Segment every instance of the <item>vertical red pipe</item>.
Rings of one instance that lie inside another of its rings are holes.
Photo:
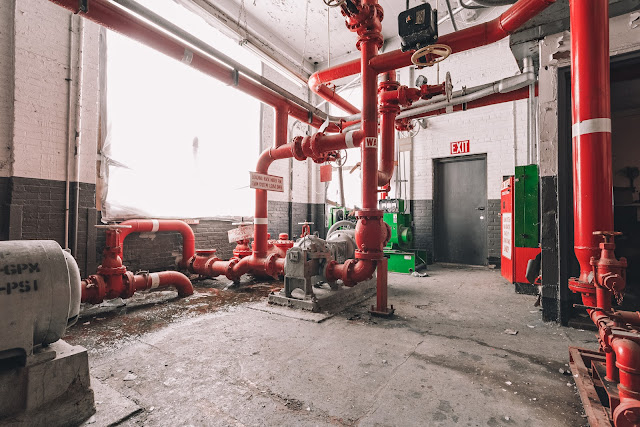
[[[362,182],[362,194],[363,210],[377,210],[377,191],[378,152],[377,148],[378,142],[377,104],[376,102],[377,96],[377,73],[368,62],[378,53],[377,40],[366,40],[361,43],[362,55],[361,57],[363,98],[362,119],[362,129],[364,133],[365,141],[361,148]]]
[[[580,275],[577,285],[587,291],[590,286],[588,277],[592,270],[590,263],[590,257],[599,257],[599,244],[602,238],[593,235],[593,231],[613,231],[611,130],[609,51],[609,37],[608,0],[571,0],[570,5],[571,30],[572,114],[573,158],[575,238],[575,253],[580,264]],[[582,291],[585,304],[592,305],[608,304],[603,301],[597,301],[593,292]]]
[[[267,206],[268,202],[267,191],[256,189],[255,194],[254,237],[254,258],[262,258],[266,257],[268,248],[268,211]],[[274,139],[273,149],[264,151],[259,160],[256,172],[266,174],[270,165],[276,158],[275,151],[290,152],[289,148],[285,147],[288,129],[288,112],[286,108],[275,108]]]

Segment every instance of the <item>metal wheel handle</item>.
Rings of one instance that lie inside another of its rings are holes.
[[[345,3],[347,1],[345,0],[323,0],[326,6],[327,5],[329,7],[338,7]]]
[[[429,67],[446,59],[450,55],[452,51],[451,47],[443,44],[434,44],[422,48],[418,50],[412,55],[411,60],[413,64],[419,67]]]

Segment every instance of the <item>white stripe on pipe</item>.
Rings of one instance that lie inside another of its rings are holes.
[[[353,135],[355,131],[350,131],[345,134],[345,143],[347,148],[355,148],[353,141]]]
[[[159,225],[160,225],[158,220],[153,219],[152,222],[152,228],[151,232],[157,232],[159,229]]]
[[[150,273],[149,275],[151,279],[151,289],[157,288],[160,284],[160,277],[158,273]]]
[[[268,225],[268,219],[266,218],[254,218],[254,224],[257,225]]]
[[[587,120],[577,123],[572,126],[572,137],[576,137],[587,134],[596,133],[611,133],[611,118],[597,118],[593,119]]]
[[[192,52],[185,48],[182,60],[182,62],[188,65],[191,64],[193,57],[193,52]]]

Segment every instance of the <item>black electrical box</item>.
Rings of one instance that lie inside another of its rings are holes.
[[[403,51],[416,50],[436,42],[438,38],[437,15],[437,10],[432,10],[431,5],[426,3],[420,5],[402,12],[398,15],[398,21],[399,35],[402,41],[401,46]]]

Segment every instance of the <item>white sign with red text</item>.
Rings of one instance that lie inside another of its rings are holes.
[[[283,177],[274,176],[255,172],[250,172],[250,188],[271,191],[284,192]]]
[[[253,225],[243,225],[234,229],[228,230],[228,235],[229,243],[237,242],[241,240],[249,240],[253,237],[254,229]]]
[[[451,145],[451,153],[452,155],[469,153],[470,151],[470,141],[468,140],[463,141],[452,142]]]

